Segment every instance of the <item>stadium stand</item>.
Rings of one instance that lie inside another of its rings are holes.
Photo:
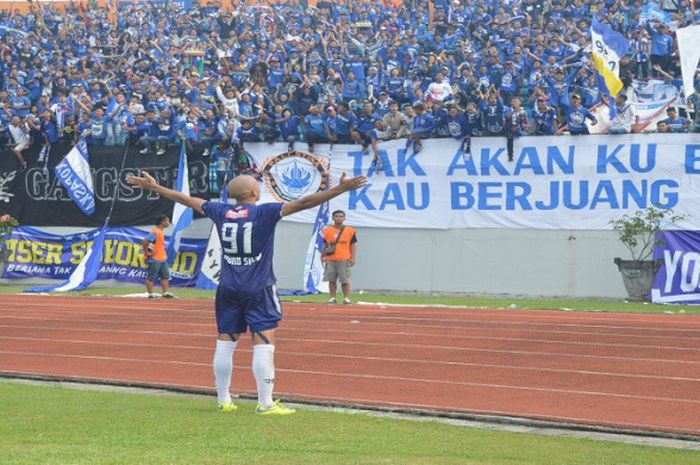
[[[627,89],[627,104],[661,102],[652,114],[636,115],[634,109],[590,132],[639,132],[651,130],[700,131],[700,112],[693,111],[699,96],[683,96],[673,30],[698,21],[700,14],[695,1],[677,0],[662,3],[621,0],[501,0],[371,2],[365,1],[291,1],[281,2],[209,2],[201,6],[186,2],[24,2],[25,12],[6,8],[0,15],[0,144],[15,147],[19,137],[46,148],[33,163],[43,163],[42,154],[59,141],[73,143],[84,136],[89,146],[133,144],[143,153],[163,154],[167,146],[181,142],[201,145],[217,166],[230,164],[246,141],[286,141],[292,149],[295,143],[335,142],[361,144],[366,151],[387,139],[408,137],[419,148],[421,138],[448,137],[465,140],[483,135],[501,135],[510,139],[527,134],[558,134],[566,131],[571,96],[577,94],[583,107],[595,111],[604,107],[589,57],[590,25],[593,15],[630,39],[630,50],[620,63],[620,76]]]

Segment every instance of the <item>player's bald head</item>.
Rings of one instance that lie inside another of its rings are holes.
[[[228,196],[238,202],[245,200],[252,200],[257,201],[259,197],[259,188],[258,183],[254,177],[247,175],[240,175],[231,180],[228,185]]]

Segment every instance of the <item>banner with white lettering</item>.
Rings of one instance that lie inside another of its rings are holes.
[[[656,274],[651,293],[652,303],[663,304],[700,304],[700,231],[664,231],[657,237],[662,243],[655,248],[654,259],[662,261],[663,265]]]
[[[24,154],[30,165],[26,170],[20,170],[16,158],[7,152],[0,156],[0,215],[11,214],[23,225],[34,226],[76,226],[88,228],[101,227],[109,213],[111,226],[129,226],[151,224],[157,215],[166,214],[172,217],[173,203],[156,193],[131,187],[125,182],[126,176],[137,174],[143,170],[155,177],[158,183],[167,187],[175,187],[178,173],[179,147],[169,147],[164,155],[140,154],[138,148],[131,147],[125,155],[125,147],[109,146],[90,146],[90,176],[83,171],[82,178],[92,180],[92,188],[75,187],[77,177],[71,177],[73,170],[54,168],[71,148],[60,143],[52,148],[48,162],[48,168],[36,162],[41,145],[30,147]],[[197,147],[187,154],[190,192],[195,197],[210,198],[210,178],[211,162],[210,157],[203,157],[201,148]],[[79,199],[75,201],[61,181],[62,178],[70,178],[71,189],[78,193]],[[87,215],[75,202],[94,210],[94,214]],[[116,194],[119,198],[114,210],[109,210]],[[94,191],[94,201],[91,194],[86,200],[84,193]]]
[[[351,176],[363,174],[369,177],[369,184],[360,190],[345,194],[331,201],[330,210],[346,210],[348,224],[358,227],[441,228],[611,229],[609,222],[623,214],[637,211],[654,205],[687,215],[687,219],[674,226],[679,229],[700,229],[700,134],[658,134],[652,135],[627,134],[614,136],[575,136],[523,137],[515,140],[513,162],[508,161],[505,138],[471,138],[471,154],[464,153],[459,142],[452,139],[433,139],[424,141],[422,150],[417,154],[401,140],[379,143],[384,171],[377,173],[372,165],[373,155],[354,145],[333,146],[331,176],[325,160],[330,147],[318,145],[316,155],[299,150],[287,154],[286,144],[247,144],[246,148],[263,170],[265,181],[261,201],[288,201],[319,190],[325,181],[334,186],[343,172]],[[316,211],[306,211],[289,217],[290,221],[314,224]]]
[[[19,227],[14,229],[6,243],[8,251],[5,270],[1,278],[42,278],[66,280],[81,261],[98,230],[89,230],[82,233],[67,235],[57,235],[30,227]],[[103,253],[97,280],[109,279],[137,283],[143,283],[147,275],[147,268],[143,255],[141,244],[148,232],[135,228],[108,228],[105,237]],[[176,286],[194,286],[206,246],[206,239],[183,239],[176,258],[171,268],[171,285]]]

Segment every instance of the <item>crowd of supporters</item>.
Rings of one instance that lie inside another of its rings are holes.
[[[313,6],[304,1],[292,0],[272,3],[209,3],[183,11],[176,2],[134,2],[98,7],[93,2],[72,4],[64,11],[33,2],[29,14],[0,13],[0,143],[12,149],[21,165],[28,165],[22,153],[32,144],[44,145],[38,163],[60,139],[72,144],[83,136],[89,145],[135,145],[143,153],[164,154],[166,146],[184,141],[188,146],[204,146],[204,153],[237,154],[246,141],[305,143],[312,152],[316,143],[355,143],[370,151],[387,139],[406,138],[419,152],[422,138],[450,137],[464,141],[466,149],[472,136],[505,135],[510,149],[514,138],[522,135],[583,134],[598,120],[589,110],[602,100],[589,56],[590,24],[593,14],[630,39],[630,52],[620,61],[620,78],[627,87],[633,79],[681,79],[672,29],[697,21],[695,1],[671,0],[670,21],[639,20],[646,1],[618,0],[450,0],[389,2],[373,1],[320,1]],[[636,119],[623,93],[617,97],[618,114],[610,125],[610,133],[630,132]],[[700,121],[696,116],[671,114],[659,131],[700,131]]]

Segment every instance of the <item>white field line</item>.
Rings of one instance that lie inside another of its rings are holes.
[[[583,370],[539,367],[535,366],[519,366],[503,364],[474,363],[439,360],[433,360],[410,358],[411,359],[387,357],[363,356],[323,353],[323,354],[303,352],[285,351],[281,356],[299,358],[323,358],[368,361],[373,361],[397,363],[435,365],[443,365],[447,367],[473,367],[495,369],[530,371],[549,373],[560,373],[593,376],[621,378],[646,379],[668,381],[700,382],[700,378],[649,375],[641,374]],[[157,349],[198,351],[206,351],[208,356],[214,348],[210,347],[183,345],[127,343],[118,343],[106,341],[96,341],[26,337],[6,337],[0,336],[0,340],[54,342],[66,342],[72,344],[101,345],[111,347],[139,348],[152,350]],[[242,348],[237,348],[235,353],[252,353],[252,349]]]
[[[690,315],[680,315],[588,312],[582,311],[573,313],[553,310],[522,310],[467,307],[463,309],[452,309],[448,312],[442,312],[440,307],[431,306],[423,308],[412,306],[397,306],[388,311],[382,311],[381,306],[374,307],[356,306],[331,306],[319,303],[313,303],[305,304],[295,303],[291,306],[294,312],[303,311],[311,315],[316,315],[320,312],[327,316],[340,316],[351,317],[360,314],[365,314],[371,317],[383,319],[406,319],[420,321],[444,321],[453,322],[466,321],[461,316],[483,313],[495,314],[508,318],[519,318],[531,320],[552,319],[570,321],[585,321],[591,326],[599,327],[596,322],[614,322],[626,325],[630,322],[640,322],[648,324],[673,323],[681,322],[685,326],[693,326],[689,331],[700,331],[700,316]],[[149,302],[148,306],[140,306],[131,310],[138,312],[156,310],[166,312],[186,311],[191,312],[213,311],[213,301],[201,300],[207,304],[190,308],[190,301],[184,302],[176,300],[166,302]],[[441,317],[448,316],[455,317],[445,319],[430,317],[405,317],[399,312],[402,308],[406,309],[417,308],[424,310],[432,309],[431,314]],[[124,310],[123,302],[109,302],[99,301],[99,310],[106,309]],[[46,303],[36,304],[22,301],[21,308],[27,308],[46,309]],[[662,330],[666,328],[647,327],[647,329]],[[283,301],[283,306],[290,303]],[[498,323],[504,320],[493,320]]]
[[[464,347],[442,346],[422,344],[406,344],[353,341],[348,341],[321,339],[307,339],[283,337],[277,337],[277,340],[324,344],[324,350],[328,349],[325,345],[332,347],[340,345],[353,346],[389,347],[410,350],[426,349],[457,352],[470,352],[526,355],[531,356],[546,356],[582,358],[593,359],[661,363],[689,365],[700,365],[700,361],[638,357],[630,357],[607,355],[600,355],[554,352],[476,348]],[[204,337],[213,339],[216,334],[201,334],[155,331],[140,331],[90,328],[88,329],[75,329],[70,331],[92,333],[117,333],[171,336],[187,336]],[[21,328],[36,331],[36,327],[28,326]],[[14,326],[10,327],[19,328]]]
[[[670,323],[667,318],[663,322],[636,318],[631,314],[624,314],[629,317],[623,320],[617,319],[610,319],[604,320],[620,323],[616,325],[604,324],[597,324],[602,319],[579,317],[575,320],[584,320],[588,324],[562,322],[558,321],[552,322],[530,321],[540,319],[571,320],[571,316],[555,314],[547,316],[533,314],[528,311],[524,312],[504,311],[504,316],[510,319],[452,318],[437,318],[429,316],[411,317],[403,316],[393,311],[389,317],[372,312],[362,317],[369,320],[416,323],[420,322],[435,323],[448,323],[447,327],[455,327],[462,324],[481,323],[500,325],[556,326],[565,327],[580,327],[594,329],[615,329],[642,330],[652,332],[685,332],[693,334],[700,334],[700,318],[694,318],[690,316],[681,316],[673,317],[673,324],[681,323],[684,327],[676,326],[671,328],[650,326],[654,324]],[[94,311],[86,311],[57,307],[48,308],[44,305],[22,304],[22,312],[31,309],[44,311],[57,311],[61,314],[89,315],[96,314],[103,315],[105,310],[116,310],[121,311],[112,315],[125,316],[131,316],[146,312],[151,315],[155,312],[161,312],[171,317],[177,316],[179,312],[200,314],[207,312],[202,318],[213,318],[213,306],[207,309],[187,310],[174,306],[160,308],[152,307],[141,307],[125,311],[123,306],[101,305]],[[295,314],[293,318],[297,320],[309,319],[317,322],[319,318],[334,321],[338,318],[357,319],[360,311],[346,314],[328,310],[328,306],[315,309],[324,313],[310,313],[306,315]],[[650,325],[638,326],[629,326],[631,322],[644,322]],[[8,318],[12,315],[0,315]]]
[[[558,344],[572,346],[581,346],[627,348],[670,350],[676,350],[694,352],[700,352],[700,348],[676,346],[651,345],[628,343],[594,342],[548,339],[484,336],[463,336],[429,335],[422,333],[409,333],[398,331],[363,331],[361,333],[414,337],[418,338],[435,337],[472,340],[518,342],[544,344]],[[55,318],[20,317],[17,319],[37,321],[43,326],[0,325],[0,328],[9,328],[43,330],[48,330],[52,329],[66,331],[82,330],[82,328],[61,325],[56,328],[48,328],[45,324],[49,321],[67,323],[65,319]],[[91,323],[101,325],[108,325],[115,324],[114,320],[83,320],[71,320],[72,323]],[[167,322],[168,326],[182,325],[188,327],[201,327],[212,328],[213,324],[193,323],[173,323]],[[329,330],[323,329],[323,333],[338,333],[357,334],[359,330],[347,330],[339,329]],[[307,332],[314,327],[304,328],[292,328],[285,326],[283,331],[300,331]],[[141,324],[149,324],[146,322],[134,322],[117,321],[118,325]],[[139,330],[122,330],[112,329],[112,331],[143,333]],[[151,322],[154,326],[161,323]],[[621,334],[616,337],[625,337]]]
[[[691,399],[611,393],[587,390],[581,391],[577,390],[533,387],[490,383],[476,383],[463,381],[428,379],[423,379],[410,377],[386,376],[353,373],[331,372],[277,368],[276,372],[290,373],[315,376],[325,376],[369,380],[376,380],[437,385],[456,386],[523,391],[557,394],[603,397],[640,400],[659,402],[667,402],[700,405],[700,400]],[[109,362],[135,362],[143,364],[170,365],[211,367],[211,363],[154,360],[131,358],[96,356],[65,355],[52,353],[0,351],[0,354],[27,357],[47,357],[65,359],[91,360]]]
[[[453,325],[401,324],[378,322],[367,319],[363,321],[351,319],[332,319],[325,316],[321,319],[301,318],[295,317],[283,320],[284,328],[294,329],[296,324],[304,330],[305,326],[297,324],[311,320],[315,323],[322,323],[359,324],[378,326],[387,326],[398,329],[406,327],[410,328],[427,329],[448,329],[452,330],[475,329],[499,332],[512,330],[502,326],[517,326],[518,331],[535,333],[584,335],[638,338],[646,338],[699,341],[698,336],[631,334],[624,332],[569,331],[550,329],[532,329],[528,326],[542,327],[546,326],[570,328],[570,324],[553,324],[482,320],[460,320],[467,324],[457,327]],[[138,318],[141,314],[127,313],[114,313],[69,311],[70,319],[58,316],[47,318],[44,311],[41,315],[27,315],[25,311],[20,315],[0,315],[0,320],[24,319],[29,320],[91,322],[129,324],[160,324],[161,320],[157,318]],[[174,321],[175,315],[168,313],[169,325],[210,325],[214,320],[213,311],[210,315],[195,319],[189,317],[184,321]],[[633,331],[658,331],[660,328],[654,328],[615,326],[604,329],[621,329]],[[82,315],[98,315],[102,317],[132,317],[128,320],[120,319],[93,319],[77,318]],[[596,325],[576,325],[588,328],[600,328]],[[693,331],[679,327],[675,332],[682,332]],[[662,330],[667,332],[675,330],[666,328]],[[66,314],[65,309],[58,313]],[[204,320],[208,323],[197,323]],[[446,335],[444,337],[458,337]],[[325,329],[323,331],[336,331]],[[493,325],[486,328],[485,325]],[[420,335],[426,335],[424,331]]]

